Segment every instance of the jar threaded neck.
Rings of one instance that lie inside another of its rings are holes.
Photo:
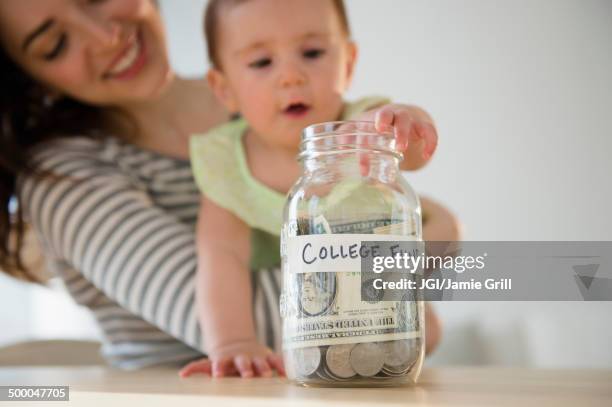
[[[298,158],[301,162],[307,159],[339,154],[356,154],[360,153],[389,155],[401,161],[404,155],[396,149],[396,140],[392,128],[381,131],[377,130],[374,122],[364,121],[337,121],[316,124],[306,127],[303,132]]]

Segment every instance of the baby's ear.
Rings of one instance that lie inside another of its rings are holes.
[[[206,76],[207,82],[217,98],[225,107],[229,112],[238,112],[239,110],[237,101],[224,73],[217,69],[211,67]]]
[[[349,41],[347,44],[346,75],[347,81],[346,85],[347,87],[351,84],[354,73],[355,68],[358,57],[358,47],[356,43],[352,41]]]

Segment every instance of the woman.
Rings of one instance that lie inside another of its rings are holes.
[[[194,280],[196,265],[194,230],[199,198],[187,159],[189,134],[204,132],[229,116],[217,105],[204,82],[176,79],[170,67],[161,17],[152,0],[5,0],[0,3],[0,23],[2,78],[0,145],[0,267],[12,274],[29,276],[20,263],[19,251],[26,219],[32,225],[41,242],[47,265],[64,281],[73,299],[93,311],[105,335],[103,354],[113,364],[127,370],[166,363],[180,364],[202,356],[203,348],[194,307]],[[267,344],[279,349],[278,271],[255,273],[253,298],[258,333]],[[456,231],[454,220],[443,208],[423,202],[431,220],[426,229],[450,241]],[[439,323],[429,312],[428,349],[432,349],[439,339]],[[18,195],[17,213],[13,218],[7,209],[12,196]],[[17,240],[11,242],[11,228]]]

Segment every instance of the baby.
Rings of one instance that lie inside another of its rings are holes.
[[[374,120],[378,128],[393,127],[400,148],[406,154],[402,169],[418,169],[430,158],[436,147],[437,135],[428,115],[418,108],[388,104],[384,99],[370,98],[354,103],[345,103],[343,95],[352,79],[357,53],[356,46],[351,40],[347,15],[342,0],[210,0],[206,14],[206,31],[212,67],[207,76],[211,88],[229,111],[239,113],[241,117],[204,135],[195,135],[191,141],[191,153],[195,179],[203,193],[197,232],[198,256],[197,302],[207,359],[190,364],[182,372],[183,377],[198,371],[216,376],[239,375],[243,377],[270,376],[274,370],[283,373],[282,359],[257,340],[253,317],[250,270],[276,266],[280,263],[278,237],[280,233],[285,195],[302,172],[296,159],[302,128],[315,123],[349,119]]]

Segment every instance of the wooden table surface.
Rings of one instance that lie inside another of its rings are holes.
[[[489,406],[508,405],[524,407],[529,406],[612,406],[612,370],[531,370],[527,369],[479,367],[469,368],[436,368],[424,369],[417,386],[394,388],[300,388],[281,378],[265,379],[212,379],[197,375],[188,379],[179,379],[176,370],[149,370],[134,372],[124,372],[100,367],[80,368],[0,368],[0,385],[70,385],[70,405],[103,406],[110,405],[114,407],[144,405],[148,407],[163,406],[323,406],[407,406],[411,405],[430,406]],[[26,402],[14,402],[15,406],[25,406]],[[54,401],[53,406],[66,405]],[[0,401],[0,407],[9,404]]]

